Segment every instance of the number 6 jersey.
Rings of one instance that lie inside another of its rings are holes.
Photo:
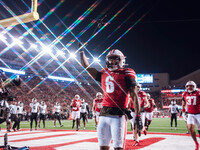
[[[104,93],[103,104],[103,106],[108,107],[127,108],[128,98],[127,98],[129,91],[128,91],[130,87],[135,86],[135,81],[136,75],[134,70],[128,68],[124,69],[119,69],[115,71],[111,71],[107,69],[109,68],[106,68],[102,70],[100,75],[98,79],[97,77],[97,80],[102,82],[101,83]]]
[[[184,101],[185,101],[188,108],[188,113],[193,114],[200,114],[200,91],[196,91],[198,90],[195,91],[191,93],[187,92],[185,92],[182,94],[183,100]]]

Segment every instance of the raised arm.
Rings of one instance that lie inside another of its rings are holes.
[[[94,68],[90,68],[89,65],[89,63],[87,59],[84,51],[82,50],[81,49],[80,54],[81,62],[84,68],[85,66],[86,69],[91,75],[94,79],[97,79],[98,75],[99,73],[100,75],[100,72]]]

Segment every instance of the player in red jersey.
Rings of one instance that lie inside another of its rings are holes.
[[[130,101],[129,106],[131,108],[132,112],[132,114],[131,112],[133,118],[132,121],[132,126],[134,130],[133,132],[134,136],[133,138],[134,138],[135,143],[132,145],[137,146],[139,145],[139,137],[141,132],[138,132],[138,130],[141,131],[139,130],[143,131],[143,132],[146,136],[147,132],[144,125],[145,123],[145,114],[144,109],[148,107],[149,105],[149,101],[148,103],[147,97],[145,92],[141,90],[141,84],[137,83],[136,87],[137,89],[137,93],[141,109],[140,110],[141,119],[142,125],[142,129],[138,129],[138,127],[134,125],[135,123],[135,108],[132,102],[133,101]]]
[[[77,126],[76,130],[77,132],[80,128],[80,112],[81,100],[79,95],[75,95],[75,96],[70,105],[72,108],[72,115],[73,123],[72,128],[74,128],[75,122],[76,120],[76,124]]]
[[[127,111],[128,99],[127,97],[129,92],[133,100],[135,108],[137,125],[140,126],[139,107],[139,103],[138,98],[135,87],[136,83],[135,79],[136,77],[134,70],[130,69],[124,69],[125,61],[125,57],[121,51],[116,49],[112,49],[107,55],[106,58],[106,62],[107,68],[105,68],[100,72],[94,68],[88,67],[90,66],[85,55],[84,51],[80,52],[82,64],[93,77],[93,78],[101,83],[104,95],[103,102],[103,108],[101,109],[97,131],[98,137],[98,141],[100,146],[100,150],[109,150],[110,146],[111,138],[113,141],[113,146],[115,150],[122,150],[125,148],[126,130],[127,127],[125,114]]]
[[[151,123],[153,115],[153,111],[155,107],[156,109],[156,106],[154,100],[154,98],[153,100],[148,92],[147,95],[147,99],[149,103],[148,107],[147,107],[143,110],[145,110],[145,126],[147,131],[148,129],[148,128]]]
[[[199,150],[199,144],[196,138],[196,134],[194,130],[195,126],[196,123],[198,132],[200,132],[200,91],[196,90],[196,83],[192,81],[188,81],[185,86],[187,91],[183,93],[182,98],[183,96],[182,107],[182,112],[185,112],[186,109],[185,108],[187,104],[188,112],[188,116],[187,123],[188,129],[191,135],[191,136],[195,143],[195,150]]]
[[[95,119],[95,123],[96,127],[97,127],[99,119],[100,112],[103,106],[102,105],[103,100],[102,95],[101,91],[100,93],[99,91],[96,95],[96,97],[93,102],[93,108],[92,108],[94,115]]]

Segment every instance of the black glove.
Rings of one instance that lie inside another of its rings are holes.
[[[131,111],[127,109],[125,109],[125,113],[128,119],[130,120],[134,117],[131,116]]]
[[[143,127],[141,117],[140,115],[136,115],[135,121],[135,125],[137,128],[137,132],[140,137],[141,135],[141,131]]]

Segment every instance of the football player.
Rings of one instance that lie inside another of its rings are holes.
[[[43,128],[45,128],[45,116],[47,111],[47,107],[44,101],[41,101],[41,104],[39,106],[40,115],[39,116],[39,122],[38,126],[40,129],[40,123],[42,119],[43,122]]]
[[[171,101],[171,104],[169,106],[169,112],[171,115],[171,130],[173,129],[172,125],[173,127],[173,120],[175,120],[175,131],[177,128],[177,113],[179,113],[178,106],[176,105],[176,101]]]
[[[30,119],[31,117],[30,127],[30,131],[32,131],[32,128],[33,120],[35,120],[35,130],[37,130],[37,118],[39,110],[39,103],[38,103],[36,98],[33,98],[32,101],[32,103],[30,103],[31,111],[31,115]]]
[[[191,135],[191,136],[195,143],[195,150],[199,150],[199,144],[196,138],[196,134],[194,130],[195,126],[195,124],[197,125],[197,129],[200,134],[200,90],[199,92],[196,88],[196,83],[193,81],[188,81],[185,86],[187,91],[182,94],[183,99],[182,102],[182,111],[185,112],[186,112],[186,104],[188,108],[188,117],[187,121],[188,129]]]
[[[19,101],[21,102],[18,102],[17,111],[18,109],[18,119],[17,130],[20,130],[20,122],[22,121],[23,113],[23,102]]]
[[[76,121],[77,128],[76,129],[77,132],[80,128],[80,112],[81,100],[79,95],[75,95],[75,96],[70,105],[72,108],[72,116],[73,122],[72,127],[73,129]]]
[[[97,131],[99,145],[101,150],[109,150],[111,140],[113,140],[113,146],[115,150],[121,150],[125,148],[126,130],[127,123],[125,118],[128,103],[127,96],[129,92],[134,102],[136,115],[137,124],[139,125],[140,121],[139,112],[140,111],[139,106],[138,97],[135,89],[136,81],[135,82],[136,75],[134,70],[128,68],[126,69],[124,68],[125,64],[125,56],[121,51],[117,49],[113,49],[107,54],[106,59],[106,67],[101,71],[96,70],[95,68],[91,68],[89,64],[85,54],[83,50],[80,51],[80,55],[82,64],[92,76],[97,81],[101,82],[102,88],[104,92],[103,103],[103,108],[101,109]]]
[[[56,120],[58,120],[61,128],[62,127],[64,126],[61,124],[60,115],[61,107],[59,102],[56,102],[56,105],[54,107],[54,127],[56,127]]]
[[[154,100],[154,98],[153,100],[148,92],[147,94],[147,99],[149,103],[149,106],[145,108],[145,126],[147,131],[148,129],[148,128],[151,123],[153,115],[153,109],[157,107],[156,106]]]
[[[16,131],[16,129],[18,122],[18,113],[17,104],[16,106],[17,102],[16,101],[12,101],[12,104],[9,106],[10,110],[11,118],[11,122],[14,122],[13,127],[12,126],[13,131]]]
[[[146,93],[145,92],[141,90],[141,84],[137,83],[136,85],[137,93],[141,109],[140,108],[141,121],[142,125],[141,129],[138,129],[138,126],[135,126],[135,106],[133,105],[133,101],[129,101],[132,102],[128,104],[131,105],[132,114],[133,120],[132,118],[133,123],[132,121],[132,126],[134,130],[133,132],[134,136],[134,138],[133,136],[135,142],[134,145],[135,146],[141,145],[139,143],[139,135],[140,137],[142,130],[143,132],[146,136],[147,132],[144,125],[145,125],[145,114],[144,109],[148,107],[149,106],[149,102],[148,102]]]
[[[83,124],[84,126],[83,130],[85,130],[86,122],[87,118],[87,114],[88,114],[90,110],[89,109],[88,102],[87,104],[83,98],[81,102],[80,113],[80,119],[83,119]]]
[[[97,125],[94,127],[97,127],[99,120],[99,115],[101,110],[103,106],[102,105],[103,99],[101,91],[100,93],[99,91],[96,95],[96,97],[93,101],[93,105],[92,109],[94,114],[95,121],[95,125]]]

